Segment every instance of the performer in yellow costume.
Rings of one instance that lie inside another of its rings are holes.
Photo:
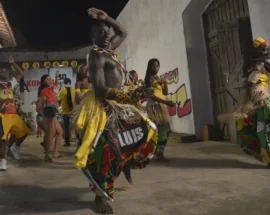
[[[16,137],[17,141],[15,146],[11,148],[12,152],[16,155],[15,159],[19,159],[19,146],[24,140],[30,131],[30,130],[27,126],[23,120],[17,113],[17,109],[13,93],[13,89],[15,85],[13,81],[9,81],[9,72],[7,68],[0,68],[0,133],[1,137],[0,146],[0,170],[7,170],[6,152],[6,148],[8,139],[8,135],[10,134]],[[12,62],[16,63],[13,60]]]
[[[75,98],[76,104],[79,104],[84,95],[87,93],[90,87],[90,83],[88,71],[87,65],[83,64],[82,64],[77,67],[77,73],[76,88],[75,86],[76,90]]]
[[[77,67],[76,81],[75,88],[75,106],[80,104],[80,103],[84,96],[90,89],[90,81],[89,76],[88,69],[87,65],[83,64],[82,64]],[[81,137],[81,132],[79,132],[75,127],[75,132],[78,145]],[[73,123],[74,125],[74,122]]]
[[[167,81],[158,77],[159,67],[160,69],[160,63],[158,59],[151,59],[148,63],[145,79],[145,87],[154,87],[154,94],[147,102],[146,108],[149,118],[155,122],[158,128],[158,147],[156,153],[159,161],[165,162],[169,161],[164,157],[164,151],[167,144],[168,139],[170,130],[169,119],[169,115],[168,111],[167,106],[175,106],[176,104],[169,100],[165,100],[168,93]]]
[[[254,49],[250,65],[247,74],[246,80],[248,88],[248,92],[247,96],[243,96],[244,98],[243,104],[238,105],[237,109],[234,113],[218,117],[222,120],[226,119],[232,119],[236,120],[236,125],[238,141],[243,151],[254,156],[257,160],[264,161],[268,167],[270,164],[270,140],[268,135],[270,126],[269,124],[270,114],[269,84],[270,64],[270,47],[267,41],[261,38],[258,38],[253,41]]]

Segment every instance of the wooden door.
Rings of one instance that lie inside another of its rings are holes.
[[[214,0],[203,15],[206,37],[206,41],[208,53],[208,62],[213,101],[215,117],[216,117],[220,114],[232,111],[234,106],[241,100],[242,94],[245,90],[243,74],[243,64],[248,57],[252,46],[252,36],[249,17],[248,15],[247,0]],[[236,141],[236,136],[235,123],[225,124],[220,122],[215,118],[215,124],[218,138],[227,140]]]

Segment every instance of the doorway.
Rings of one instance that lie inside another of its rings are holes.
[[[252,47],[252,34],[247,0],[213,0],[203,14],[203,22],[206,41],[208,65],[213,103],[214,119],[217,139],[222,140],[229,140],[235,143],[236,135],[235,123],[222,123],[217,120],[217,116],[220,114],[230,112],[236,104],[240,101],[242,93],[245,89],[243,76],[245,70],[243,67],[245,61],[249,58]]]

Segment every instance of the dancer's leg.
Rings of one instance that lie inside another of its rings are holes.
[[[44,119],[45,124],[45,132],[44,141],[45,157],[45,162],[52,162],[52,160],[49,155],[50,148],[52,144],[54,136],[56,132],[55,130],[55,126],[54,117],[49,117]]]
[[[8,142],[7,141],[9,132],[12,125],[10,121],[9,116],[6,114],[1,114],[0,112],[0,132],[1,136],[0,145],[0,171],[5,171],[7,168],[7,164],[6,155]]]
[[[61,155],[59,151],[60,151],[60,144],[61,138],[63,134],[63,130],[60,124],[56,118],[54,118],[55,130],[56,130],[55,139],[54,157],[54,158],[58,158],[62,156]]]
[[[64,125],[64,130],[65,142],[65,146],[70,146],[70,119],[69,115],[63,115]]]
[[[7,139],[8,146],[8,150],[7,155],[12,157],[13,155],[10,149],[12,146],[16,141],[16,136],[12,135],[11,134],[8,140]]]
[[[164,157],[164,154],[165,148],[167,144],[170,131],[170,127],[169,124],[165,124],[163,125],[159,125],[158,128],[158,144],[156,152],[157,157],[158,161],[164,162],[168,162],[169,161],[168,159]]]
[[[6,153],[6,148],[7,142],[4,140],[0,140],[0,171],[5,171],[7,168]]]
[[[13,144],[10,148],[11,152],[12,152],[15,159],[18,160],[20,159],[20,147],[23,142],[27,136],[31,131],[19,115],[15,114],[12,114],[11,118],[12,124],[12,128],[11,126],[10,133],[11,135],[16,137],[16,143]]]
[[[257,110],[257,134],[259,142],[261,147],[261,151],[263,158],[264,161],[267,166],[270,167],[270,151],[268,143],[269,144],[270,144],[268,141],[267,135],[269,127],[270,126],[268,122],[266,124],[267,117],[266,119],[265,108],[267,107]]]
[[[41,131],[43,131],[45,134],[45,128],[46,130],[45,125],[45,121],[43,118],[42,120],[38,120],[37,123],[38,128],[40,132],[41,135]],[[40,144],[45,150],[45,144],[44,146],[45,142],[45,135],[43,139],[43,140]],[[43,137],[42,136],[42,135],[39,136]]]
[[[83,173],[89,181],[89,184],[92,189],[95,193],[96,194],[95,199],[95,208],[96,212],[104,214],[109,214],[114,213],[114,209],[112,205],[110,200],[106,197],[105,193],[110,193],[112,196],[114,192],[114,179],[108,174],[107,176],[103,176],[97,173],[97,171],[96,167],[97,167],[96,163],[92,163],[92,164],[87,165],[87,167],[83,169],[82,168]],[[104,181],[101,183],[97,182],[99,181]],[[99,187],[99,188],[94,184],[96,183]],[[99,178],[100,180],[97,179]]]

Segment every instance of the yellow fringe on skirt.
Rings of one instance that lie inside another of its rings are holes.
[[[121,126],[120,120],[124,120],[129,123],[139,122],[137,120],[143,120],[147,122],[148,132],[147,143],[151,139],[155,142],[157,142],[157,129],[154,123],[145,116],[144,116],[142,112],[132,105],[126,104],[120,104],[116,102],[111,100],[107,100],[103,102],[95,96],[94,91],[93,89],[86,93],[83,99],[80,104],[73,113],[73,118],[77,129],[83,131],[84,133],[81,146],[78,149],[75,155],[76,160],[75,165],[78,168],[84,168],[86,165],[89,153],[93,150],[98,141],[100,136],[103,132],[109,119],[110,125],[114,126],[117,130],[117,126]],[[108,108],[110,113],[108,117],[105,108]]]
[[[149,99],[147,102],[146,106],[146,110],[149,118],[157,124],[168,124],[170,119],[168,109],[168,107],[164,104],[153,101],[155,100]]]

